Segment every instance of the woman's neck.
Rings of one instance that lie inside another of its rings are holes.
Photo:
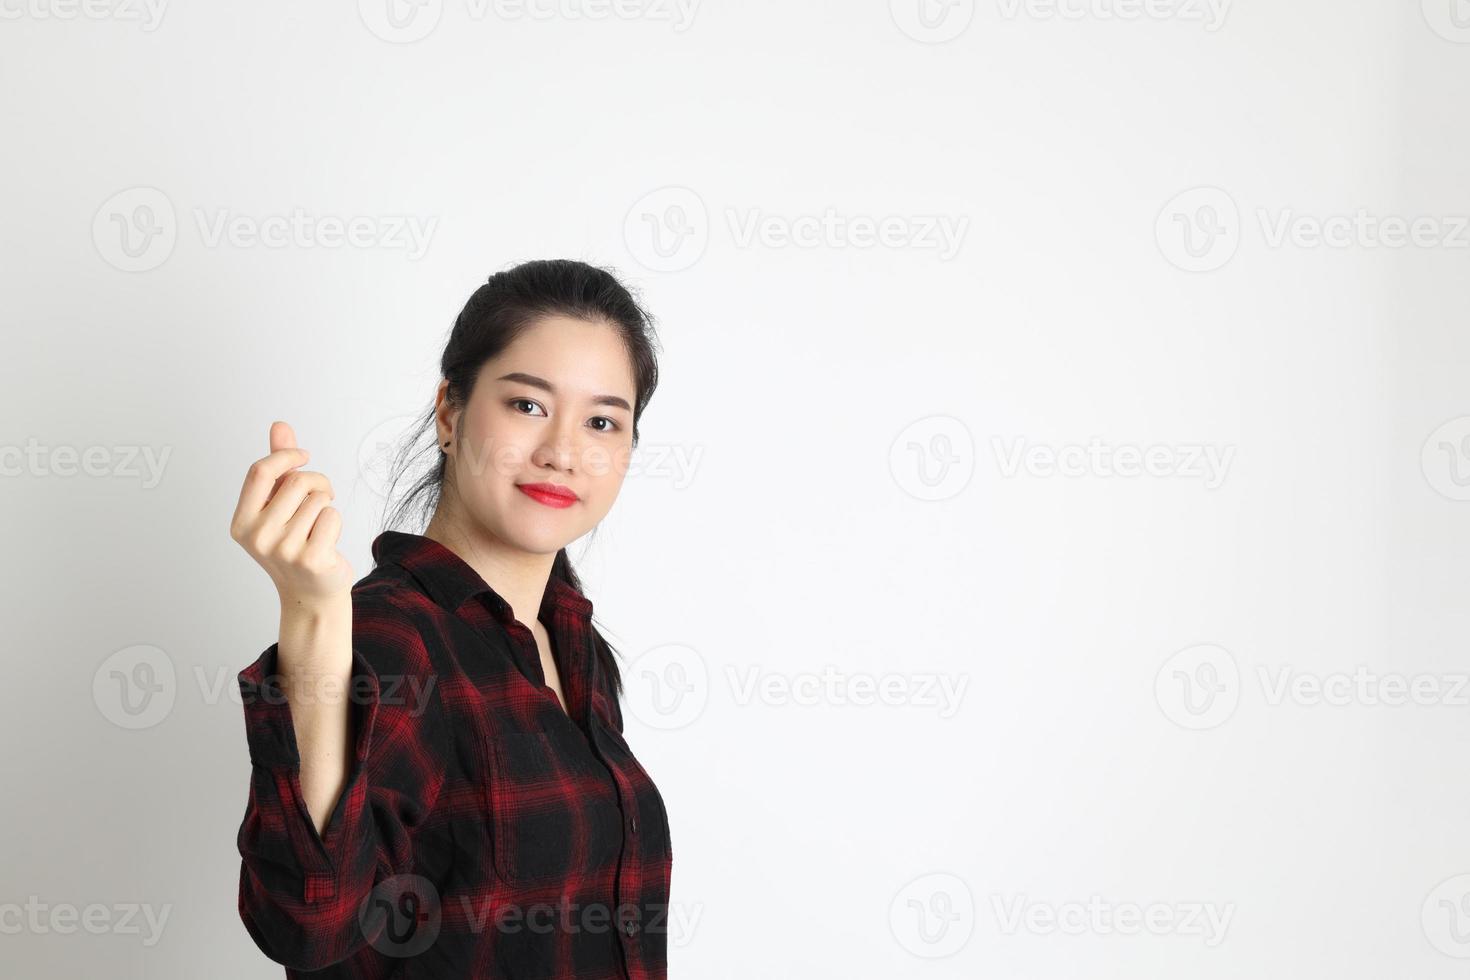
[[[440,507],[424,532],[425,536],[449,549],[479,574],[482,579],[509,604],[516,619],[533,631],[556,556],[535,554],[511,547],[475,522],[456,519]]]

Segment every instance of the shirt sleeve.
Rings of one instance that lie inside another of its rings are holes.
[[[242,859],[238,906],[243,923],[259,948],[273,961],[299,970],[316,970],[345,960],[369,942],[358,915],[379,881],[412,871],[412,836],[432,810],[444,778],[446,733],[432,663],[421,633],[407,614],[379,599],[367,600],[354,593],[352,672],[348,689],[352,761],[348,779],[322,834],[318,834],[302,795],[299,753],[289,706],[279,687],[277,642],[238,674],[252,771],[246,812],[236,840]]]

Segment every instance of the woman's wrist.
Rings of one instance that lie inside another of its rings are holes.
[[[352,606],[350,592],[328,599],[295,599],[282,595],[279,633],[278,661],[282,675],[300,674],[346,676],[350,669],[351,655]]]

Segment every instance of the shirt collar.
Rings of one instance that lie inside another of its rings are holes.
[[[423,586],[428,594],[443,607],[454,613],[469,598],[483,593],[497,613],[503,616],[513,616],[510,606],[470,565],[443,544],[422,535],[392,530],[380,532],[370,548],[376,563],[396,563],[408,570]],[[583,620],[590,619],[594,606],[587,597],[560,578],[554,576],[549,579],[538,614],[548,624],[554,611],[561,610]]]

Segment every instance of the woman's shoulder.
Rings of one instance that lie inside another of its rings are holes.
[[[389,613],[395,611],[406,616],[422,615],[436,607],[432,600],[408,571],[396,563],[386,562],[377,565],[353,585],[351,591],[354,613],[359,609]]]
[[[432,638],[438,634],[433,621],[437,607],[402,568],[391,564],[379,565],[352,586],[353,645],[379,674],[386,670],[420,673],[432,670],[434,658]]]

